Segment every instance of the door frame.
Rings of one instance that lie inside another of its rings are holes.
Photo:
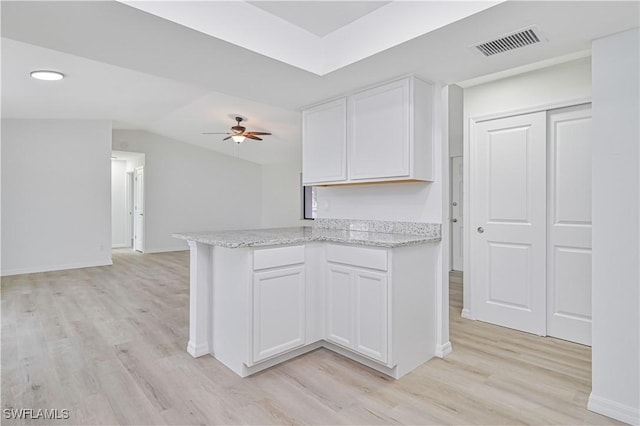
[[[463,139],[463,268],[464,272],[463,291],[463,307],[461,317],[476,320],[477,316],[478,297],[477,286],[473,279],[475,272],[472,267],[471,258],[476,255],[471,248],[471,230],[476,228],[472,225],[476,219],[472,217],[471,194],[477,190],[476,186],[470,177],[476,171],[472,159],[476,156],[475,145],[475,134],[479,123],[484,121],[561,108],[569,107],[592,102],[592,97],[582,97],[562,101],[547,103],[535,106],[469,117],[469,121],[467,138]]]

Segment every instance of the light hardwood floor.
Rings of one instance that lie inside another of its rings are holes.
[[[15,421],[3,419],[3,424],[427,424],[616,424],[613,420],[585,410],[590,389],[590,348],[551,338],[543,338],[461,318],[461,275],[451,276],[451,336],[454,352],[445,359],[433,359],[397,382],[322,348],[243,380],[209,356],[194,359],[185,352],[188,335],[188,252],[143,255],[118,251],[111,266],[2,278],[2,408],[70,409],[70,420]]]

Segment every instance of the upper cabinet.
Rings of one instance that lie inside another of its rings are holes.
[[[332,182],[344,182],[347,178],[347,102],[345,98],[325,103],[303,111],[303,179],[305,183]]]
[[[414,77],[408,77],[376,87],[354,93],[350,96],[318,105],[303,111],[303,181],[305,185],[323,185],[394,181],[433,181],[433,90],[431,85]]]

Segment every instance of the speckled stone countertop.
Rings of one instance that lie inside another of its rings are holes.
[[[319,219],[314,227],[298,227],[245,230],[177,233],[172,236],[176,238],[230,248],[273,246],[304,243],[309,242],[333,242],[347,244],[371,246],[391,248],[417,244],[440,242],[440,225],[408,222],[361,221],[325,219]],[[381,232],[381,230],[390,231],[396,232]]]

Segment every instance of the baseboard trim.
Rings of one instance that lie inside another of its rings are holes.
[[[440,358],[444,358],[452,352],[452,346],[450,342],[446,342],[446,343],[439,345],[437,345],[435,352],[435,356]]]
[[[197,345],[193,342],[189,340],[187,347],[187,352],[192,356],[195,358],[200,357],[202,356],[210,353],[208,342],[204,342]]]
[[[7,269],[9,270],[3,269],[0,276],[10,276],[28,274],[46,272],[50,272],[64,270],[103,266],[109,266],[113,264],[112,259],[108,258],[103,260],[87,262],[82,262],[59,265],[39,266],[25,268]]]
[[[598,396],[591,393],[589,397],[587,409],[589,410],[603,415],[629,424],[636,425],[640,424],[640,408],[636,408],[622,404],[621,403]]]
[[[175,247],[173,248],[166,248],[150,249],[146,249],[144,250],[144,254],[152,254],[159,253],[174,252],[183,251],[187,251],[190,249],[187,247],[181,247],[179,248]]]
[[[467,319],[474,320],[477,318],[474,318],[471,314],[469,309],[468,308],[464,308],[461,313],[461,317]]]

